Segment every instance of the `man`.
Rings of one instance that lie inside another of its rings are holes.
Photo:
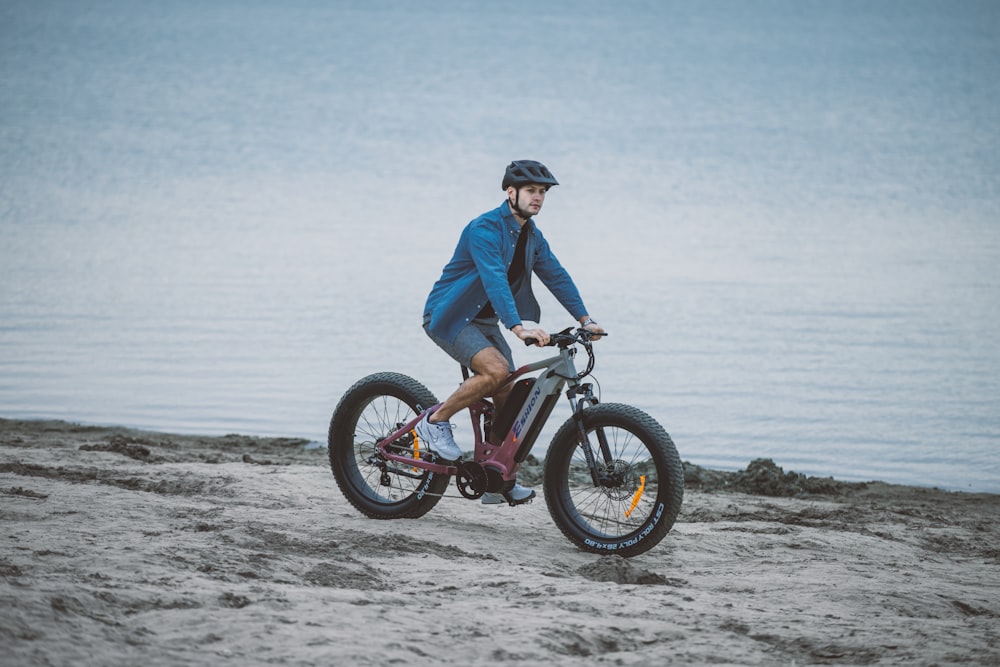
[[[584,327],[596,333],[605,332],[588,314],[575,284],[550,249],[532,217],[540,211],[549,187],[559,184],[547,167],[533,160],[513,161],[506,169],[501,186],[507,198],[501,206],[472,220],[463,230],[453,256],[432,289],[424,309],[424,327],[430,338],[453,358],[474,372],[438,409],[418,423],[415,431],[431,450],[446,460],[458,460],[463,453],[453,439],[449,417],[489,395],[498,411],[511,389],[504,382],[515,368],[511,351],[499,328],[499,322],[521,340],[532,338],[542,347],[549,341],[549,334],[541,328],[525,328],[521,320],[540,321],[540,307],[532,292],[531,273],[536,274],[566,310]],[[517,484],[503,495],[486,493],[482,502],[519,504],[534,499],[535,491]]]

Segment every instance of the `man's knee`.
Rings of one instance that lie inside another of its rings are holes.
[[[472,360],[471,367],[474,372],[487,378],[496,386],[500,386],[509,374],[509,364],[501,351],[495,348],[485,348],[476,354]]]

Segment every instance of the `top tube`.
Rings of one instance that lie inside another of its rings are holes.
[[[520,367],[510,374],[507,379],[508,383],[521,376],[528,373],[547,368],[553,365],[557,362],[561,361],[562,357],[561,355],[551,357],[533,362]]]

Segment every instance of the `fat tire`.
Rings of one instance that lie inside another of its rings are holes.
[[[399,373],[383,372],[370,375],[358,381],[345,393],[333,413],[328,434],[328,451],[332,473],[341,491],[350,504],[367,517],[378,519],[417,518],[424,515],[434,507],[448,486],[451,476],[425,471],[419,480],[396,475],[389,476],[393,486],[386,487],[380,484],[381,472],[377,464],[367,461],[375,452],[375,440],[395,431],[397,423],[407,423],[423,410],[438,403],[433,393],[415,379]]]
[[[641,468],[636,465],[631,478],[638,481],[640,472],[645,472],[645,483],[655,488],[655,496],[646,491],[640,494],[636,485],[623,484],[617,489],[607,489],[594,486],[586,467],[576,422],[572,417],[556,432],[546,457],[544,471],[545,499],[552,519],[568,539],[582,549],[594,553],[632,557],[645,552],[657,545],[673,527],[683,499],[683,468],[674,443],[660,424],[645,412],[631,406],[608,403],[590,407],[583,411],[583,422],[596,455],[600,459],[595,430],[601,428],[612,435],[612,455],[620,455],[637,465],[639,455],[649,459]],[[641,503],[633,508],[634,518],[622,518],[621,507],[628,507],[633,500],[641,497]],[[615,453],[616,444],[626,446],[636,454]],[[611,498],[617,493],[625,499]],[[620,513],[610,514],[613,507]]]

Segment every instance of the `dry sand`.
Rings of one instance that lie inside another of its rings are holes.
[[[822,490],[784,498],[744,493],[749,478],[690,469],[684,507],[675,528],[657,548],[632,560],[595,556],[575,550],[552,523],[543,499],[515,509],[448,498],[419,520],[377,521],[363,518],[342,499],[327,466],[325,450],[304,450],[302,441],[234,436],[207,438],[43,422],[0,421],[0,665],[384,665],[395,664],[638,665],[727,663],[745,665],[866,664],[1000,664],[1000,495],[964,494],[882,484],[853,485],[785,476],[786,485],[768,491]]]

